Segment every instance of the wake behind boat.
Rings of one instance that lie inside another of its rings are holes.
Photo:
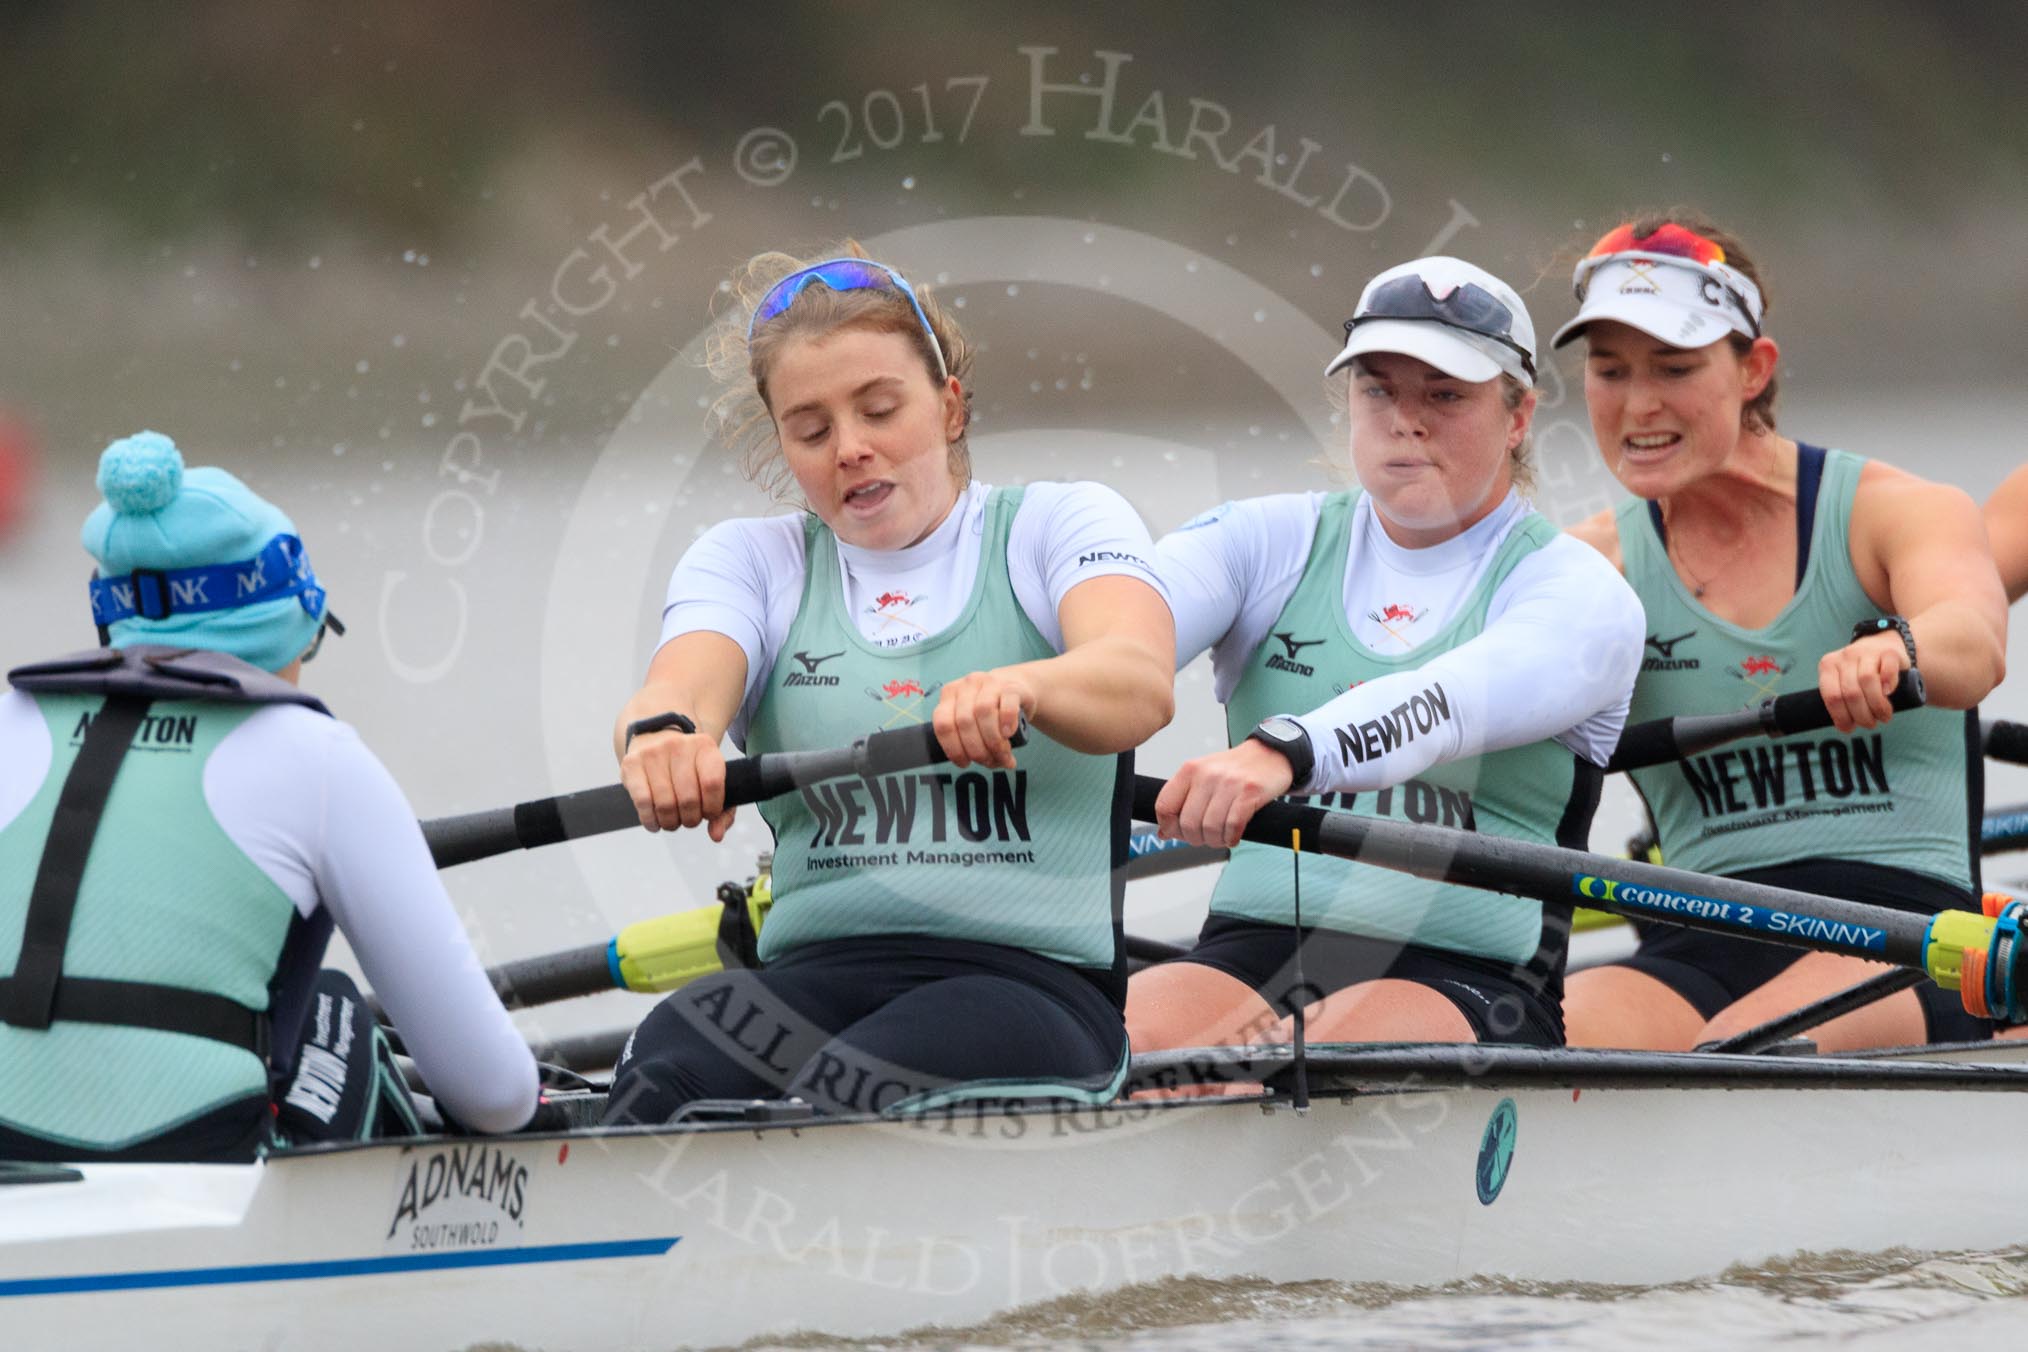
[[[2020,1116],[2028,1066],[1957,1061],[1961,1049],[1929,1048],[1864,1058],[1584,1052],[1445,1045],[1309,1049],[1310,1111],[1291,1111],[1285,1049],[1163,1053],[1136,1062],[1142,1083],[1211,1055],[1269,1083],[1259,1096],[1072,1108],[964,1108],[910,1119],[785,1117],[768,1107],[656,1129],[594,1129],[501,1139],[433,1140],[283,1151],[258,1164],[24,1167],[0,1189],[0,1313],[20,1346],[129,1347],[137,1328],[161,1345],[276,1348],[457,1347],[490,1340],[580,1349],[715,1345],[808,1329],[879,1335],[928,1324],[965,1325],[1035,1302],[1180,1276],[1433,1285],[1475,1276],[1638,1285],[1685,1280],[1806,1251],[2000,1248],[2028,1238],[2028,1185],[1974,1152],[1920,1150],[1927,1139],[2004,1139]],[[561,1100],[591,1118],[597,1095]]]

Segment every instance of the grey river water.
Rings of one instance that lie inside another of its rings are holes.
[[[1105,1297],[1069,1299],[1027,1311],[985,1330],[931,1331],[905,1339],[850,1342],[817,1338],[748,1344],[750,1352],[765,1348],[961,1349],[992,1348],[1188,1349],[1192,1352],[1234,1352],[1249,1348],[1477,1352],[1520,1347],[1612,1352],[1625,1348],[1692,1349],[1745,1346],[1946,1348],[1977,1340],[2014,1347],[2028,1289],[2028,1252],[1930,1257],[1902,1254],[1733,1271],[1707,1282],[1644,1289],[1483,1281],[1427,1291],[1318,1282],[1274,1287],[1259,1283],[1168,1281]]]

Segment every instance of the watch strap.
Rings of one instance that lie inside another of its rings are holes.
[[[1908,620],[1898,615],[1888,615],[1868,620],[1863,620],[1855,624],[1852,637],[1855,641],[1892,630],[1898,633],[1907,653],[1911,669],[1918,665],[1916,645]]]
[[[1248,739],[1257,741],[1275,751],[1288,761],[1292,775],[1291,792],[1300,793],[1305,791],[1315,772],[1315,753],[1307,731],[1291,717],[1278,715],[1271,719],[1264,720],[1248,734]],[[1267,722],[1281,722],[1295,730],[1295,737],[1285,737],[1267,728]]]
[[[671,710],[639,719],[628,724],[626,730],[625,747],[630,747],[632,741],[638,735],[673,729],[688,734],[694,734],[697,730],[693,721],[686,715]]]

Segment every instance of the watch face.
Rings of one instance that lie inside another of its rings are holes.
[[[1274,716],[1262,721],[1259,726],[1260,730],[1279,741],[1306,741],[1306,735],[1300,725],[1292,719],[1285,716]]]

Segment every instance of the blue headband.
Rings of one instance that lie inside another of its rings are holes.
[[[128,619],[162,620],[172,615],[232,610],[294,595],[311,618],[322,617],[327,593],[320,587],[299,537],[283,534],[273,537],[254,559],[239,563],[168,570],[136,569],[123,577],[95,578],[89,583],[94,622],[103,627]]]

